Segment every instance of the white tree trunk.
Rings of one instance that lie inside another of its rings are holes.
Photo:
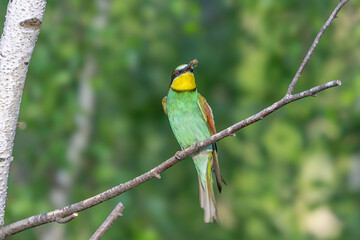
[[[0,226],[4,224],[5,204],[6,200],[7,184],[10,163],[13,159],[12,154],[19,111],[22,93],[29,62],[39,33],[42,19],[45,10],[46,0],[10,0],[8,6],[3,32],[0,41]]]

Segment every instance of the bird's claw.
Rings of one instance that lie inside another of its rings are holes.
[[[200,142],[196,142],[195,147],[197,148],[195,149],[200,149],[201,147],[201,143]]]
[[[181,155],[181,151],[177,151],[175,154],[175,159],[180,160],[182,159]]]

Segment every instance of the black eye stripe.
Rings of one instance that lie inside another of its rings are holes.
[[[178,75],[182,74],[183,73],[188,71],[188,69],[186,66],[184,69],[180,70],[178,70],[179,74]],[[194,69],[190,68],[190,71],[193,72],[193,70]]]
[[[180,70],[174,70],[172,74],[171,82],[172,84],[173,79],[177,77],[183,73],[189,71],[189,69],[190,68],[186,67]],[[194,73],[194,70],[191,66],[190,71],[190,72]],[[178,74],[175,73],[179,72],[178,73]]]

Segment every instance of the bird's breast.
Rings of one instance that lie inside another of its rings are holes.
[[[173,132],[177,140],[183,149],[209,137],[210,137],[210,133],[208,129],[207,125],[202,116],[199,108],[197,102],[197,91],[187,92],[177,92],[170,90],[167,99],[167,112],[170,124]]]

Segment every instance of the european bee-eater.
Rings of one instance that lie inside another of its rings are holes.
[[[198,63],[197,59],[189,62],[191,63],[178,66],[172,73],[168,94],[162,101],[163,108],[168,117],[171,128],[181,148],[184,149],[208,138],[216,132],[212,111],[205,98],[198,93],[196,86],[194,74],[194,68]],[[200,195],[200,204],[204,211],[204,221],[207,223],[218,219],[215,204],[215,200],[212,181],[212,176],[211,169],[215,174],[218,188],[221,193],[221,182],[225,182],[221,176],[218,161],[216,144],[213,144],[201,150],[197,153],[192,155],[193,161],[198,175]]]

